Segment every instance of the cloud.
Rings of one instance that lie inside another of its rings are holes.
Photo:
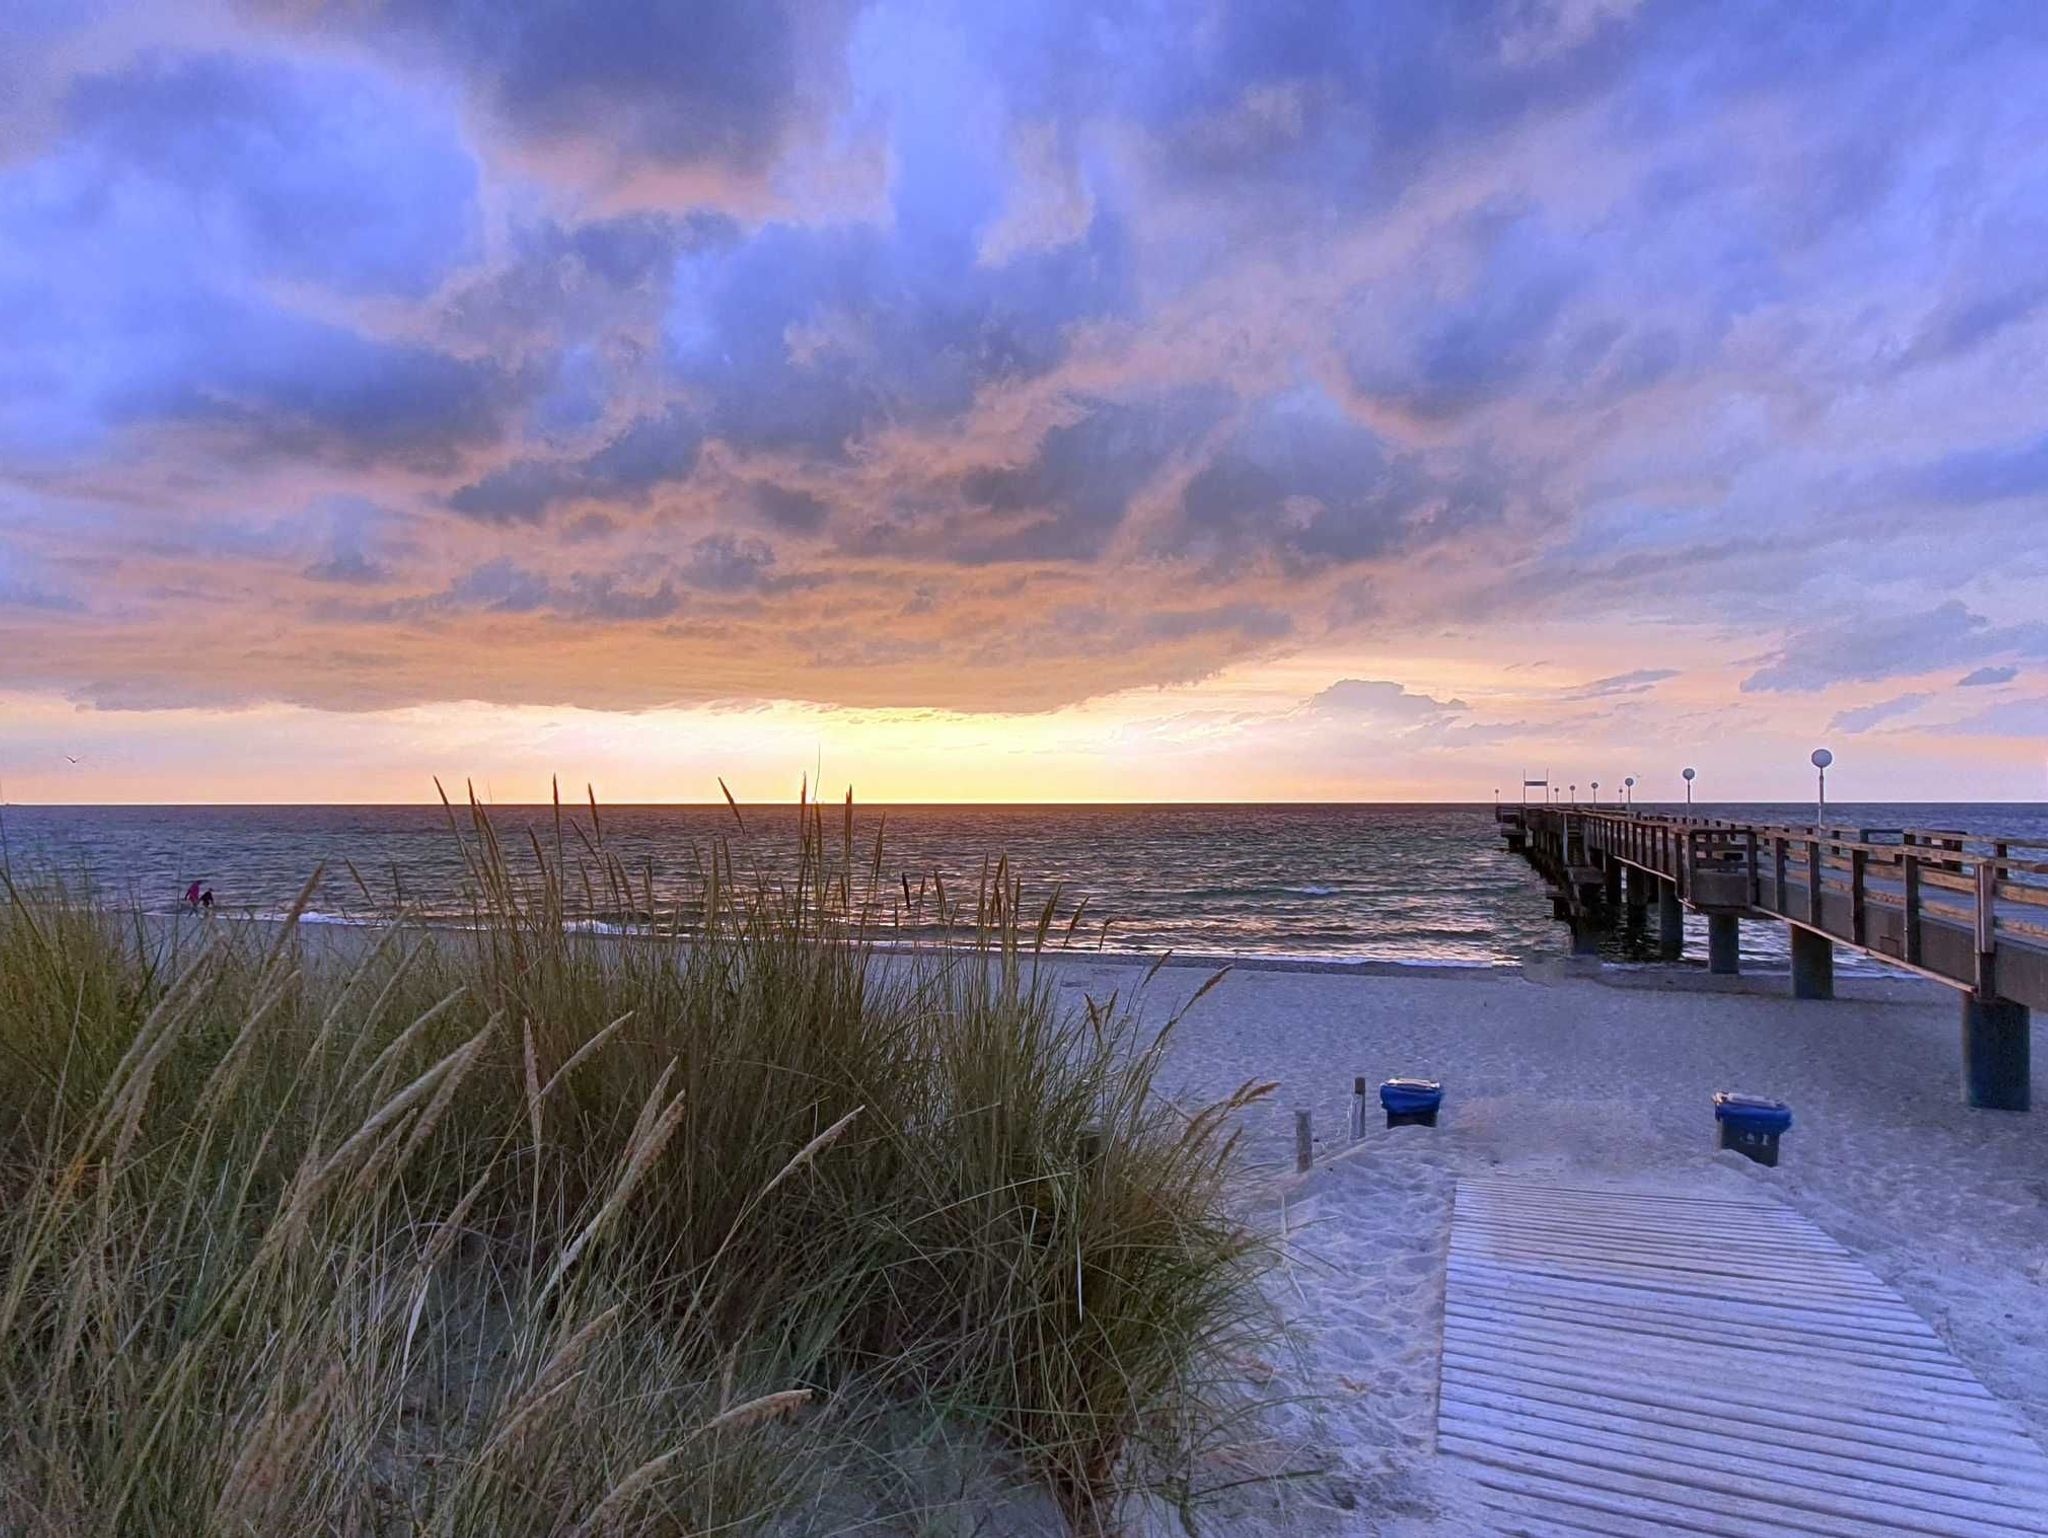
[[[1295,623],[1287,614],[1269,607],[1252,604],[1224,604],[1204,608],[1159,610],[1145,616],[1140,627],[1146,636],[1168,640],[1179,640],[1193,636],[1231,635],[1257,641],[1275,640],[1290,635]]]
[[[1902,489],[1937,505],[1964,506],[2038,496],[2048,491],[2048,434],[2016,443],[1987,448],[1958,449],[1903,476]]]
[[[1256,407],[1214,458],[1188,481],[1182,500],[1183,519],[1167,536],[1180,553],[1229,565],[1273,559],[1293,569],[1311,569],[1390,557],[1500,521],[1506,517],[1511,494],[1484,464],[1458,464],[1442,469],[1420,457],[1395,450],[1374,432],[1348,419],[1326,396],[1308,392],[1269,399]]]
[[[1932,692],[1913,692],[1865,706],[1839,712],[1831,719],[1828,730],[1860,734],[1887,720],[1912,712],[1933,698]]]
[[[2003,701],[1951,725],[1948,730],[1959,734],[2031,740],[2036,747],[2041,739],[2048,739],[2048,695]]]
[[[393,582],[398,574],[393,559],[414,550],[413,542],[395,531],[398,520],[390,510],[356,498],[330,498],[323,508],[328,517],[328,529],[321,551],[304,569],[303,574],[308,580],[326,584],[377,585]]]
[[[1601,678],[1572,690],[1567,697],[1576,700],[1589,700],[1624,695],[1636,695],[1648,692],[1659,683],[1680,675],[1677,669],[1639,669],[1627,673]]]
[[[2019,674],[2018,666],[2006,665],[2002,666],[1987,666],[1976,668],[1957,681],[1960,687],[1994,686],[2010,682]]]
[[[1925,672],[2005,652],[2034,656],[2048,655],[2048,623],[2034,622],[1997,626],[1953,598],[1925,611],[1854,619],[1795,632],[1740,684],[1743,692],[1812,691],[1847,681],[1871,681]]]
[[[1388,304],[1380,291],[1364,295],[1345,343],[1346,364],[1355,387],[1407,416],[1428,420],[1454,418],[1517,389],[1537,370],[1561,329],[1557,323],[1575,288],[1585,281],[1584,269],[1534,213],[1488,207],[1467,218],[1461,231],[1446,234],[1446,244],[1474,248],[1469,279],[1456,293],[1446,293],[1419,274],[1404,302]],[[1614,333],[1602,336],[1602,353],[1614,346]],[[1652,376],[1638,363],[1639,384]]]
[[[452,119],[377,73],[254,53],[154,54],[78,80],[63,98],[63,139],[38,162],[0,168],[0,309],[11,343],[0,369],[0,453],[41,463],[90,462],[118,439],[176,427],[196,436],[202,458],[233,451],[338,464],[442,464],[495,431],[509,394],[509,377],[492,360],[449,355],[417,337],[359,326],[346,312],[349,302],[420,299],[476,252],[477,175]]]
[[[19,553],[0,542],[0,609],[38,610],[56,613],[83,611],[84,604],[78,597],[51,585],[51,579],[41,563]]]
[[[447,500],[454,511],[486,523],[509,524],[537,522],[559,505],[583,501],[604,501],[631,506],[641,504],[657,489],[684,480],[696,464],[702,436],[697,425],[681,408],[636,421],[596,451],[576,459],[521,459],[455,491]]]
[[[983,389],[1044,376],[1062,360],[1070,326],[1123,313],[1133,300],[1123,230],[1105,215],[1075,244],[1015,256],[998,271],[979,263],[972,242],[972,201],[958,207],[944,203],[885,233],[871,227],[769,225],[743,244],[690,251],[678,263],[665,326],[666,362],[676,376],[711,401],[706,432],[749,450],[793,450],[814,458],[843,461],[855,441],[880,428],[938,421],[966,412]],[[916,204],[921,168],[913,162],[897,192],[904,204]]]
[[[806,85],[826,86],[850,7],[835,3],[799,4],[794,0],[701,0],[688,6],[650,5],[637,0],[538,0],[522,8],[514,25],[493,7],[462,0],[374,0],[288,5],[285,0],[260,0],[279,20],[325,32],[354,31],[384,52],[421,54],[455,72],[519,144],[566,161],[560,175],[599,173],[611,179],[648,169],[705,169],[759,177],[810,115]]]
[[[733,593],[757,590],[766,584],[775,561],[773,549],[763,540],[715,534],[697,540],[679,576],[689,585],[708,592]]]
[[[77,81],[65,101],[73,158],[113,184],[99,189],[118,198],[140,198],[155,190],[171,193],[190,220],[189,231],[279,277],[317,283],[347,294],[424,295],[479,251],[477,168],[452,119],[372,70],[308,63],[274,54],[158,53]]]
[[[950,542],[959,558],[974,561],[1033,559],[1088,559],[1099,556],[1124,523],[1135,495],[1177,455],[1186,455],[1229,408],[1229,397],[1218,390],[1197,390],[1138,402],[1090,401],[1079,403],[1081,415],[1048,430],[1026,463],[977,469],[966,476],[961,490],[971,512]]]
[[[1425,693],[1412,692],[1399,683],[1386,680],[1343,679],[1312,695],[1302,708],[1313,714],[1392,724],[1419,724],[1435,721],[1452,714],[1467,712],[1471,707],[1460,698],[1438,699]]]
[[[242,0],[196,20],[155,0],[37,7],[0,63],[0,516],[11,559],[0,681],[100,699],[578,700],[634,709],[695,695],[1036,711],[1188,679],[1222,692],[1268,666],[1431,676],[1532,655],[1575,680],[1614,656],[1634,671],[1529,693],[1516,710],[1589,730],[1738,729],[2047,655],[2048,459],[2028,380],[2048,319],[2028,257],[2048,242],[2047,25],[2032,7],[904,1],[521,6],[514,18],[473,0]],[[186,636],[262,636],[230,659]]]

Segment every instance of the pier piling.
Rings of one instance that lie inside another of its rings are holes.
[[[1736,975],[1740,972],[1739,955],[1739,917],[1732,913],[1713,912],[1708,915],[1709,972],[1718,975]]]
[[[1660,877],[1657,882],[1658,894],[1658,955],[1661,960],[1672,961],[1682,958],[1684,942],[1683,913],[1676,881],[1670,878]]]
[[[1967,992],[1961,995],[1961,1011],[1964,1097],[1970,1107],[2019,1111],[2030,1109],[2030,1012],[2025,1006],[2007,999]]]
[[[1633,935],[1640,935],[1646,927],[1649,879],[1648,873],[1635,865],[1626,865],[1624,870],[1625,918],[1626,930]]]
[[[1797,1000],[1827,1000],[1834,998],[1834,944],[1828,937],[1797,925],[1789,925],[1792,995]]]

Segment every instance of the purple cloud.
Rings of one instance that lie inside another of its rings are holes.
[[[2048,12],[1985,0],[1910,6],[1463,4],[1124,6],[1073,0],[982,6],[541,0],[508,16],[468,0],[247,1],[192,27],[157,0],[113,0],[98,24],[41,6],[0,47],[0,608],[0,685],[136,700],[592,699],[633,707],[736,690],[845,703],[1036,709],[1272,661],[1551,655],[1591,683],[1530,693],[1528,710],[1623,700],[1631,722],[1889,680],[2007,683],[2048,648],[2035,594],[2048,574],[2048,444],[2023,380],[2048,343],[2048,286],[2027,275],[2048,237]],[[1458,715],[1463,705],[1354,678],[1313,710]],[[218,627],[276,638],[233,669],[179,638]],[[428,629],[448,650],[393,664]],[[1684,666],[1684,706],[1658,688]]]

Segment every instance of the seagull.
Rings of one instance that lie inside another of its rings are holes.
[[[80,758],[76,756],[66,754],[64,755],[71,764],[76,765],[81,762]]]

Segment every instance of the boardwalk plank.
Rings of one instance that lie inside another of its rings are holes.
[[[1721,1538],[1790,1533],[1822,1538],[2048,1538],[2048,1459],[2012,1410],[1982,1386],[1899,1297],[1819,1229],[1775,1201],[1577,1189],[1490,1179],[1459,1184],[1446,1286],[1438,1450],[1463,1463],[1507,1534],[1709,1534]]]

